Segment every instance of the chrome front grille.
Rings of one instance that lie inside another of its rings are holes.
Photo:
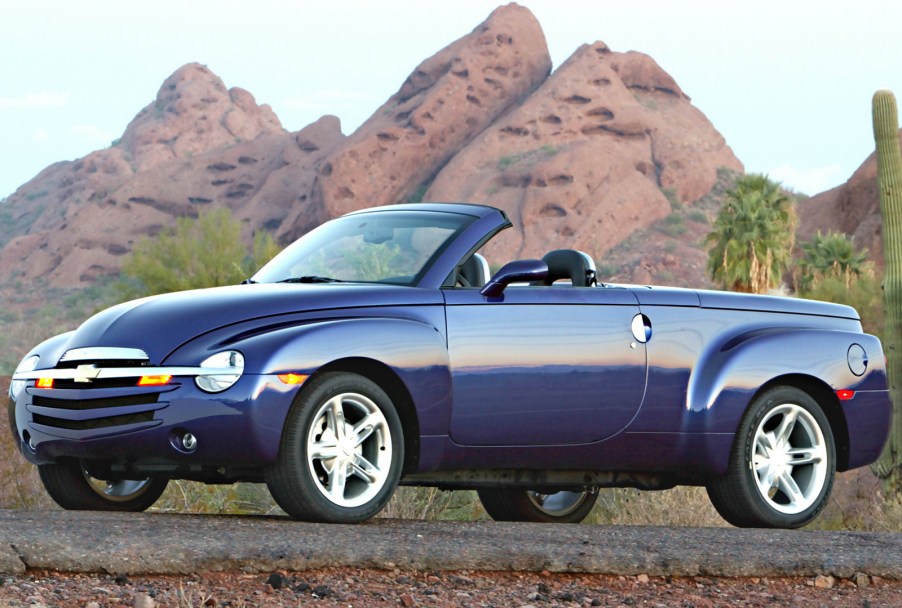
[[[107,362],[126,361],[131,362],[149,362],[149,357],[146,352],[140,349],[116,347],[87,347],[73,349],[66,351],[60,359],[60,363]]]

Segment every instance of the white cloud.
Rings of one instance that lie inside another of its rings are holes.
[[[792,190],[810,195],[815,195],[839,185],[848,179],[851,175],[851,171],[846,171],[842,166],[834,164],[806,169],[801,169],[787,165],[780,166],[769,171],[767,176],[772,180],[782,182],[783,186]]]
[[[74,125],[68,130],[71,134],[81,138],[84,141],[93,145],[101,145],[105,147],[110,145],[111,141],[117,137],[116,133],[101,128],[94,125]]]
[[[42,92],[38,93],[30,94],[18,98],[8,97],[0,97],[0,109],[22,109],[45,108],[58,108],[66,105],[71,94],[68,92],[61,93],[57,92]]]
[[[37,128],[34,132],[32,137],[34,141],[38,142],[42,142],[46,141],[49,137],[48,132],[43,128]]]

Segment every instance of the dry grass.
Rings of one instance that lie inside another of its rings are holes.
[[[652,525],[698,527],[724,527],[728,525],[715,511],[708,498],[705,489],[700,487],[679,487],[669,490],[652,492],[617,488],[600,490],[598,502],[586,522],[599,524],[628,525]]]
[[[489,519],[481,505],[475,491],[445,491],[430,487],[400,487],[379,517],[405,519],[472,521]]]
[[[240,483],[225,485],[209,485],[197,482],[175,480],[170,482],[165,493],[152,508],[152,511],[185,513],[224,514],[258,514],[267,515],[284,513],[274,502],[265,485],[249,483]]]

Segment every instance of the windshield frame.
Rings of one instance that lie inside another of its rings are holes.
[[[447,229],[449,220],[456,220],[457,225],[453,230],[422,264],[414,275],[407,281],[363,280],[339,278],[329,281],[311,281],[320,284],[374,284],[411,287],[419,285],[423,278],[428,275],[433,266],[461,235],[466,232],[479,218],[472,214],[455,210],[413,209],[405,205],[397,208],[381,208],[356,212],[342,216],[321,225],[307,233],[290,245],[253,275],[249,281],[255,283],[273,283],[286,282],[303,283],[308,281],[297,281],[295,276],[289,276],[288,269],[297,264],[306,244],[322,238],[323,232],[335,227],[335,223],[352,221],[378,215],[390,220],[392,215],[404,215],[403,220],[423,218],[423,228],[431,226]],[[313,246],[312,251],[321,250],[324,245]],[[309,275],[317,275],[311,271]]]

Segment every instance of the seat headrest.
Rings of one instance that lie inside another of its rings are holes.
[[[594,261],[588,254],[575,250],[555,250],[546,254],[542,259],[548,266],[549,270],[548,277],[540,284],[549,285],[560,279],[569,279],[574,287],[584,287],[596,285],[596,271]]]
[[[470,287],[483,287],[490,277],[490,272],[487,260],[480,253],[474,253],[462,264],[459,270],[459,277],[463,279]]]

